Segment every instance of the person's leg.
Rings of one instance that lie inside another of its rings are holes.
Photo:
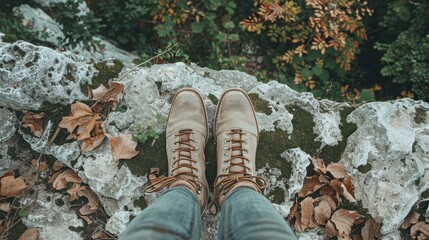
[[[218,230],[218,239],[222,239],[237,240],[241,239],[245,240],[254,239],[280,240],[297,239],[297,238],[290,226],[287,223],[271,205],[269,201],[261,194],[250,188],[245,187],[241,187],[234,190],[227,198],[222,206]]]
[[[135,218],[131,222],[127,227],[125,231],[120,235],[119,239],[129,240],[138,239],[152,239],[156,240],[167,239],[200,239],[201,221],[201,207],[194,195],[191,191],[184,187],[175,187],[167,190],[151,205],[147,208]]]

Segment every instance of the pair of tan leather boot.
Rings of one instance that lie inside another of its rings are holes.
[[[214,134],[217,144],[217,175],[214,185],[214,204],[218,210],[231,192],[238,187],[248,187],[260,192],[266,186],[263,178],[256,176],[255,163],[255,158],[259,132],[256,115],[252,104],[248,96],[242,89],[232,88],[225,91],[219,100],[216,112]],[[185,88],[179,91],[172,101],[168,119],[166,134],[166,146],[169,170],[169,176],[155,181],[147,188],[145,192],[153,192],[161,190],[165,187],[184,186],[188,188],[194,193],[200,204],[203,213],[207,206],[209,192],[207,180],[205,174],[205,161],[204,150],[208,136],[208,118],[202,95],[197,89]]]

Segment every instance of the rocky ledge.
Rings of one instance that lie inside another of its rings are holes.
[[[25,42],[17,42],[11,44],[0,44],[0,176],[9,170],[17,170],[22,174],[28,167],[28,163],[42,152],[46,159],[57,159],[75,171],[78,175],[97,195],[106,215],[106,230],[114,234],[120,234],[132,216],[137,214],[155,199],[154,195],[144,195],[144,189],[148,182],[148,174],[151,168],[160,167],[160,173],[167,173],[164,137],[165,123],[172,96],[182,87],[195,87],[203,93],[211,121],[221,92],[230,87],[240,87],[249,93],[257,112],[261,133],[257,156],[258,173],[269,180],[269,185],[264,193],[283,216],[287,217],[293,204],[294,198],[303,185],[311,159],[320,158],[327,164],[333,162],[343,164],[354,182],[355,208],[381,224],[381,231],[385,239],[400,239],[399,227],[413,206],[428,200],[429,178],[429,103],[409,99],[381,102],[372,102],[353,106],[324,99],[315,99],[311,93],[298,93],[286,85],[273,81],[262,83],[252,76],[241,72],[226,70],[217,71],[183,63],[156,65],[146,68],[139,68],[119,79],[129,69],[117,60],[94,61],[68,52],[59,52]],[[116,111],[110,112],[103,126],[103,131],[113,136],[142,133],[149,129],[159,135],[158,140],[152,139],[137,146],[139,154],[129,160],[114,161],[109,143],[106,139],[100,146],[89,152],[81,152],[78,142],[65,139],[63,132],[49,148],[48,143],[62,118],[68,115],[70,104],[76,101],[89,101],[87,87],[97,88],[101,83],[107,85],[112,81],[118,81],[124,85],[124,95]],[[73,210],[67,195],[50,190],[41,184],[36,185],[38,195],[35,208],[22,219],[27,227],[40,227],[40,239],[54,239],[61,233],[67,239],[82,239],[86,237],[76,229],[88,226]],[[24,110],[45,113],[44,131],[39,138],[22,126],[20,117]],[[211,240],[216,233],[217,216],[205,214],[202,238]],[[215,174],[215,147],[213,141],[209,141],[206,151],[208,180],[213,181]],[[317,229],[298,234],[301,239],[323,239],[326,235]],[[33,204],[30,194],[21,204]],[[421,214],[429,218],[429,209]]]

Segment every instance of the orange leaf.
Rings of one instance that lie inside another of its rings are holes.
[[[37,160],[33,159],[31,162],[33,167],[38,169],[38,171],[42,171],[41,172],[46,170],[47,169],[47,165],[46,162],[42,161],[39,162],[39,166],[37,168]]]
[[[38,238],[39,233],[37,228],[29,228],[31,229],[27,229],[20,237],[19,240],[37,240]]]
[[[301,207],[301,221],[304,227],[304,230],[308,228],[309,228],[313,227],[314,223],[313,219],[314,207],[313,202],[314,204],[315,199],[311,198],[312,197],[307,197],[300,203]]]
[[[14,176],[14,172],[6,172],[8,173],[4,174],[0,181],[0,196],[9,197],[18,197],[22,190],[23,190],[28,187],[27,186],[22,177],[15,178]]]
[[[67,187],[67,183],[71,182],[76,183],[80,183],[83,181],[82,180],[72,169],[68,169],[64,171],[59,173],[60,174],[55,173],[50,179],[47,183],[51,183],[52,181],[52,185],[56,190],[60,190],[63,189]]]
[[[82,152],[87,152],[92,150],[99,146],[103,141],[105,137],[105,135],[100,123],[98,122],[96,122],[94,126],[93,136],[89,138],[84,139],[80,147],[81,147]]]
[[[58,160],[57,159],[54,163],[52,168],[54,169],[52,170],[59,171],[64,165],[64,164]]]
[[[124,88],[122,83],[116,82],[111,82],[109,89],[107,89],[102,83],[98,88],[94,89],[89,89],[88,93],[90,99],[102,102],[114,101],[118,102],[121,100],[123,91]]]
[[[138,154],[138,151],[135,151],[136,145],[137,147],[137,142],[132,140],[132,135],[130,134],[120,134],[119,137],[114,137],[108,134],[106,134],[106,135],[109,140],[111,148],[111,150],[114,160],[125,159],[130,159]]]
[[[77,133],[77,139],[80,140],[90,137],[90,133],[94,127],[96,121],[100,118],[99,114],[93,112],[91,108],[81,102],[77,102],[71,105],[71,110],[72,116],[63,117],[62,121],[59,123],[59,127],[67,129],[71,135],[78,126],[79,126]]]
[[[346,187],[348,192],[353,195],[354,193],[354,186],[352,182],[352,180],[350,176],[346,176],[343,180],[343,182],[345,186]]]
[[[43,133],[43,119],[45,115],[45,113],[41,112],[43,113],[36,114],[32,112],[28,111],[24,111],[23,124],[24,122],[23,127],[28,128],[30,128],[31,132],[37,137],[41,137]]]

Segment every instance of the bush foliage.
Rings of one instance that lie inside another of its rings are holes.
[[[144,0],[69,0],[53,6],[41,8],[62,25],[66,38],[63,45],[73,47],[82,44],[85,48],[103,49],[91,36],[101,35],[113,40],[121,48],[139,53],[143,61],[155,55],[158,49],[163,49],[171,39],[181,43],[181,53],[168,58],[158,59],[158,62],[173,61],[190,61],[215,69],[237,69],[255,75],[262,81],[275,79],[301,91],[311,91],[317,96],[340,100],[346,98],[350,100],[372,100],[376,98],[390,99],[405,96],[429,100],[428,58],[429,54],[428,3],[424,0],[367,1],[363,0],[264,0],[242,1],[216,0]],[[10,13],[24,1],[3,4],[0,10],[0,32],[6,33],[5,42],[20,39],[36,41],[32,32],[22,26],[20,16]],[[89,11],[82,13],[81,6],[87,4]]]

